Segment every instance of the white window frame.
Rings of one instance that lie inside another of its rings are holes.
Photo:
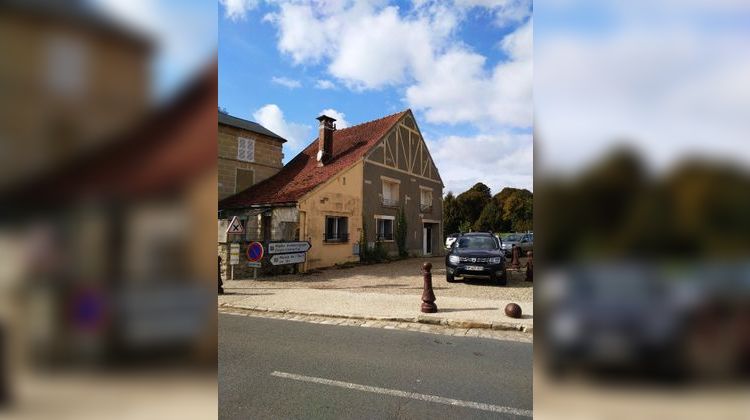
[[[428,187],[420,186],[420,204],[423,205],[428,205],[432,206],[434,198],[433,195],[433,189]],[[427,202],[424,201],[425,196],[425,192],[429,194],[429,201]]]
[[[245,162],[255,162],[254,156],[255,142],[255,138],[239,137],[237,139],[237,160]]]
[[[399,180],[383,176],[381,176],[381,192],[383,200],[386,200],[395,202],[400,203],[400,182]]]
[[[375,215],[374,217],[376,221],[376,229],[375,227],[376,241],[380,234],[380,230],[379,228],[381,220],[391,220],[391,234],[394,239],[389,240],[385,239],[381,242],[394,242],[395,238],[395,216],[383,215]]]
[[[325,218],[324,235],[323,235],[325,243],[349,243],[349,225],[348,216],[332,215],[326,215]],[[331,233],[334,235],[329,238],[328,231],[328,218],[335,219],[335,223],[333,225],[334,232]],[[340,219],[346,219],[346,232],[339,232]],[[345,240],[339,236],[343,234],[347,236]]]

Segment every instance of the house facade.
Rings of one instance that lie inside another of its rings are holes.
[[[343,129],[336,128],[334,119],[324,115],[319,116],[319,136],[277,174],[241,192],[220,201],[221,217],[227,219],[237,215],[247,228],[242,242],[253,241],[305,240],[312,244],[305,262],[298,267],[301,271],[359,260],[360,238],[364,231],[366,246],[373,247],[378,241],[391,255],[398,252],[395,235],[400,207],[404,209],[407,231],[406,248],[411,255],[443,255],[440,234],[442,227],[442,181],[410,109],[379,119]]]
[[[219,200],[242,191],[276,174],[282,168],[283,150],[283,144],[286,140],[257,123],[232,116],[219,110],[218,119],[218,187]]]

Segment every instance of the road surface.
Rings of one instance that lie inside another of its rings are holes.
[[[269,418],[366,418],[370,419],[419,418],[527,418],[532,416],[532,344],[477,338],[446,336],[406,331],[344,326],[336,326],[226,314],[219,314],[219,416],[224,419]]]

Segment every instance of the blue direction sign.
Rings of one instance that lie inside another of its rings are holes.
[[[258,242],[250,242],[247,249],[246,255],[248,261],[253,262],[257,262],[262,259],[264,254],[264,250],[262,244]]]

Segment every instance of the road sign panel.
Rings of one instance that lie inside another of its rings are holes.
[[[240,234],[245,233],[244,227],[237,216],[233,216],[228,225],[227,229],[227,233],[230,234]]]
[[[239,264],[239,260],[240,248],[239,244],[234,243],[230,245],[230,265],[234,265]]]
[[[280,265],[301,263],[305,262],[305,253],[291,253],[287,254],[280,254],[274,255],[270,257],[270,261],[272,265]]]
[[[263,265],[259,262],[247,262],[247,267],[254,268],[261,268],[262,266]]]
[[[310,242],[306,241],[297,241],[293,242],[272,242],[268,244],[268,254],[294,253],[307,252],[311,247]]]
[[[248,246],[246,256],[248,261],[253,262],[257,262],[262,259],[264,254],[264,250],[262,244],[258,242],[251,242]]]

